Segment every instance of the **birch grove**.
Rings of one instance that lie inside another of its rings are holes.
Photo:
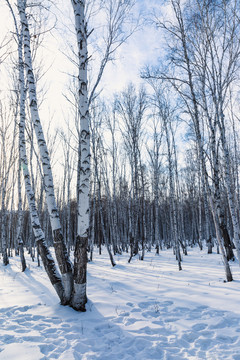
[[[71,55],[65,57],[71,65],[65,74],[72,86],[62,85],[65,99],[61,111],[66,122],[54,135],[50,129],[52,119],[50,112],[42,111],[41,78],[38,66],[39,54],[47,43],[43,35],[45,30],[38,26],[56,11],[53,3],[49,14],[49,2],[18,0],[16,4],[9,0],[4,0],[11,16],[13,30],[0,45],[0,71],[9,66],[7,97],[0,92],[0,180],[0,223],[1,235],[0,248],[3,266],[8,266],[14,253],[21,256],[21,270],[25,271],[30,257],[34,261],[37,255],[39,266],[43,265],[62,305],[67,305],[78,311],[87,311],[87,263],[100,255],[104,247],[109,255],[109,264],[117,268],[117,257],[127,251],[130,262],[136,259],[143,261],[147,250],[160,255],[165,248],[172,248],[178,270],[182,270],[189,247],[197,246],[210,255],[220,251],[227,281],[232,281],[231,261],[240,261],[239,170],[240,166],[239,135],[239,93],[238,86],[240,71],[240,7],[237,0],[219,1],[168,0],[168,14],[164,14],[166,4],[159,5],[149,19],[164,43],[164,51],[161,58],[141,69],[141,84],[128,81],[123,88],[107,96],[105,90],[106,75],[112,61],[118,70],[121,48],[139,28],[139,21],[134,18],[137,8],[133,0],[99,1],[71,0],[67,6],[71,10],[69,27],[64,30],[69,37]],[[50,37],[56,35],[54,27],[49,26]],[[48,78],[48,71],[43,68],[43,78]],[[8,53],[8,43],[15,50]]]

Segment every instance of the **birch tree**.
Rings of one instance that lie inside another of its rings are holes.
[[[174,174],[174,158],[173,153],[174,149],[174,140],[173,135],[171,131],[171,126],[170,122],[174,121],[173,120],[174,114],[173,108],[172,110],[168,101],[165,97],[161,88],[157,87],[152,84],[155,91],[155,105],[157,108],[157,112],[159,117],[159,121],[162,122],[163,132],[164,130],[167,147],[167,156],[169,176],[169,189],[170,205],[170,209],[171,229],[175,252],[178,263],[179,270],[182,270],[181,263],[181,259],[179,247],[178,222],[177,216],[176,193],[176,180]]]
[[[24,28],[21,25],[21,32],[18,31],[17,23],[12,8],[9,3],[10,10],[12,11],[13,17],[15,21],[15,26],[17,34],[18,41],[19,81],[19,90],[20,94],[19,103],[20,110],[19,135],[19,145],[21,164],[22,169],[25,181],[25,187],[27,195],[31,218],[32,226],[37,244],[38,248],[40,254],[46,271],[48,275],[50,280],[54,287],[62,303],[64,304],[66,300],[64,294],[64,289],[61,278],[55,266],[54,261],[48,248],[45,241],[45,237],[41,227],[37,211],[35,200],[35,196],[32,190],[26,152],[25,127],[25,120],[26,116],[25,107],[26,94],[24,72],[24,64],[22,47],[23,45]]]
[[[111,202],[110,188],[108,178],[107,164],[104,147],[102,139],[101,126],[103,114],[102,113],[103,110],[101,104],[99,111],[97,111],[98,105],[93,112],[92,110],[91,123],[92,153],[93,171],[94,177],[93,181],[96,182],[96,191],[95,196],[97,197],[98,203],[99,220],[100,224],[99,229],[101,231],[103,239],[107,249],[112,266],[115,266],[116,264],[113,257],[111,249],[111,237],[113,248],[115,242],[111,224],[111,216],[112,218],[110,202]],[[107,208],[108,220],[106,225],[104,225],[102,189],[103,187],[104,189],[106,201],[109,205]],[[110,236],[106,235],[110,232]],[[95,216],[94,212],[92,215]]]
[[[8,266],[9,262],[7,249],[8,245],[8,234],[6,225],[7,223],[7,217],[8,201],[10,197],[8,197],[9,188],[9,184],[11,176],[11,172],[14,166],[16,153],[15,143],[13,140],[16,135],[16,124],[13,123],[15,113],[11,111],[10,116],[7,116],[6,109],[4,105],[0,102],[0,117],[1,121],[0,136],[2,146],[1,147],[1,156],[2,162],[1,177],[2,177],[1,188],[1,242],[3,257],[3,264]],[[10,135],[13,130],[13,137]]]
[[[78,190],[78,224],[77,237],[74,258],[74,286],[72,300],[72,306],[77,309],[84,310],[87,299],[86,292],[86,276],[88,235],[89,223],[89,204],[90,182],[90,133],[89,129],[90,115],[89,108],[93,99],[94,99],[105,68],[107,64],[113,57],[114,52],[124,43],[129,35],[124,35],[123,26],[134,3],[130,0],[123,1],[119,0],[115,2],[111,0],[107,1],[104,7],[107,18],[107,34],[104,38],[104,50],[96,80],[91,90],[89,90],[88,83],[88,64],[89,60],[87,40],[92,31],[88,32],[87,23],[88,17],[86,4],[85,0],[71,0],[75,21],[75,29],[77,38],[78,60],[78,108],[80,120],[80,135],[79,140],[80,152],[79,150],[80,157],[79,161],[80,181]]]
[[[118,98],[116,98],[116,109],[120,117],[122,125],[120,125],[122,129],[122,135],[124,139],[124,143],[129,161],[131,172],[131,198],[132,196],[131,216],[130,221],[131,221],[129,238],[130,236],[131,252],[129,262],[131,261],[132,257],[138,253],[138,238],[137,233],[138,229],[140,202],[139,204],[140,196],[140,163],[141,165],[140,157],[142,141],[143,125],[147,106],[145,89],[141,88],[137,94],[137,92],[133,84],[130,84],[126,90],[122,92]]]
[[[156,247],[156,253],[159,254],[159,247],[161,247],[160,241],[159,226],[159,190],[160,176],[161,162],[162,160],[160,151],[162,143],[162,131],[161,124],[157,121],[157,117],[154,115],[153,124],[153,144],[152,148],[148,148],[148,152],[150,159],[150,165],[152,170],[153,168],[152,188],[154,199],[154,243]]]
[[[149,78],[153,77],[163,80],[169,81],[180,96],[189,114],[194,129],[196,142],[202,170],[207,190],[208,198],[214,221],[217,238],[222,255],[226,274],[227,281],[232,281],[232,276],[224,248],[218,219],[216,200],[210,186],[209,181],[205,155],[204,143],[201,129],[202,117],[202,109],[199,103],[198,79],[196,65],[197,67],[199,59],[195,55],[197,54],[196,49],[202,49],[200,44],[195,45],[194,41],[202,40],[197,31],[191,33],[191,29],[194,28],[194,20],[197,16],[191,18],[189,23],[189,11],[183,11],[183,6],[181,0],[171,0],[170,2],[172,9],[174,20],[166,22],[157,19],[155,23],[169,35],[169,49],[171,56],[169,57],[171,65],[168,72],[159,71],[159,70],[151,72],[148,68],[143,76]],[[188,3],[190,11],[196,7],[189,1]],[[207,4],[204,2],[203,7]]]
[[[239,19],[240,9],[237,1],[230,1],[229,3],[224,1],[223,3],[214,7],[210,7],[203,8],[199,3],[199,7],[201,14],[201,18],[206,34],[209,40],[209,54],[206,69],[206,85],[210,90],[209,97],[213,104],[214,108],[214,113],[216,124],[219,130],[224,162],[224,173],[230,211],[233,225],[234,237],[238,258],[240,260],[240,239],[239,235],[240,229],[237,215],[236,204],[234,194],[233,182],[230,165],[231,161],[229,150],[229,146],[227,142],[226,129],[227,122],[226,115],[226,109],[229,99],[231,87],[234,83],[240,64],[240,40],[239,33],[240,23]]]
[[[63,279],[66,302],[70,301],[72,286],[72,268],[71,263],[68,257],[66,246],[63,238],[58,209],[56,205],[52,172],[49,154],[44,135],[39,115],[38,103],[36,85],[33,68],[32,61],[31,43],[30,38],[28,19],[26,14],[27,0],[18,0],[18,8],[23,34],[23,40],[24,58],[25,70],[28,86],[28,93],[31,118],[34,125],[34,129],[36,134],[44,176],[44,181],[47,205],[50,217],[53,235],[55,253]]]
[[[118,217],[117,194],[117,184],[118,170],[117,172],[119,160],[118,157],[118,146],[116,138],[117,117],[116,110],[114,107],[112,110],[108,109],[108,113],[105,118],[106,118],[106,123],[111,135],[111,146],[109,146],[109,150],[112,158],[111,167],[111,171],[112,179],[111,177],[112,187],[113,207],[112,212],[113,230],[113,234],[114,232],[116,238],[116,242],[117,252],[121,253],[120,236],[120,230],[118,226]]]

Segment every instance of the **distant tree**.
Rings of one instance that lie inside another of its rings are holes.
[[[15,116],[13,109],[8,115],[7,113],[7,109],[1,101],[0,104],[0,135],[1,145],[0,149],[1,167],[0,173],[1,181],[1,186],[0,190],[1,194],[1,236],[0,234],[2,252],[3,256],[3,264],[7,266],[9,262],[8,255],[8,249],[10,245],[9,241],[10,237],[9,230],[7,226],[8,209],[12,207],[9,203],[11,198],[10,195],[11,193],[10,180],[14,171],[15,162],[16,156],[16,148],[14,140],[15,136],[16,138],[17,129],[14,116]]]
[[[153,87],[155,91],[154,104],[157,109],[157,114],[159,118],[159,122],[161,122],[166,141],[167,147],[167,155],[169,178],[169,186],[170,208],[170,218],[171,230],[174,247],[175,252],[178,263],[179,270],[182,270],[181,263],[181,258],[179,246],[178,222],[177,207],[176,201],[177,199],[177,185],[175,173],[174,150],[175,142],[174,135],[171,129],[171,124],[174,120],[174,110],[171,106],[168,99],[164,96],[164,90],[159,86],[154,86],[152,82]],[[166,88],[165,92],[167,92]]]
[[[145,89],[143,87],[137,92],[133,84],[130,84],[125,91],[124,91],[117,97],[115,102],[116,110],[121,120],[121,125],[120,126],[124,142],[126,153],[129,161],[131,172],[131,211],[129,231],[131,250],[129,261],[129,263],[134,255],[138,254],[138,224],[140,220],[140,173],[141,161],[140,157],[142,144],[143,126],[147,105],[147,101]]]
[[[168,69],[155,70],[147,69],[143,75],[145,77],[159,79],[170,82],[173,87],[178,93],[182,100],[186,110],[191,120],[197,146],[197,151],[202,171],[215,226],[216,234],[219,246],[221,250],[225,267],[226,276],[228,281],[232,280],[231,272],[223,245],[223,241],[220,228],[216,197],[211,188],[208,174],[208,170],[206,162],[204,136],[202,130],[203,118],[203,105],[200,91],[207,77],[206,71],[209,71],[208,77],[213,76],[215,68],[208,61],[210,54],[208,46],[211,42],[211,37],[215,30],[206,36],[204,28],[204,20],[208,21],[209,17],[217,12],[219,7],[218,3],[198,2],[194,3],[190,0],[185,4],[180,0],[170,0],[172,11],[172,20],[166,22],[156,17],[156,25],[165,31],[169,38],[168,44],[169,48],[168,61]],[[226,17],[223,12],[221,17],[214,17],[215,20],[221,19],[225,22]],[[224,32],[218,35],[224,39]],[[225,1],[223,9],[228,4]],[[217,23],[215,21],[210,25],[217,24]],[[228,24],[224,22],[225,25],[224,30]],[[216,58],[219,55],[215,54]]]
[[[156,114],[153,118],[153,143],[152,148],[148,147],[148,152],[150,160],[150,167],[152,174],[152,189],[154,200],[154,218],[153,222],[154,230],[154,243],[156,247],[156,253],[159,254],[159,247],[161,247],[160,239],[159,222],[159,191],[160,175],[162,158],[161,153],[162,138],[163,134],[162,125],[158,120]]]

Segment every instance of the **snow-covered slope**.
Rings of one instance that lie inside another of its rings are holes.
[[[193,359],[226,359],[240,360],[240,270],[237,263],[231,265],[235,282],[224,283],[224,272],[220,254],[207,255],[206,250],[190,249],[189,255],[184,257],[183,271],[179,272],[171,250],[162,251],[159,257],[147,252],[144,262],[134,258],[131,264],[127,263],[128,255],[116,256],[117,266],[112,269],[106,252],[100,256],[95,254],[94,262],[88,265],[88,301],[86,313],[78,313],[70,308],[59,305],[57,297],[42,268],[39,268],[27,258],[28,268],[25,273],[21,273],[19,259],[11,258],[8,267],[0,266],[0,360],[38,360],[42,359],[81,360],[97,359],[102,360],[136,360],[164,359],[168,360]]]

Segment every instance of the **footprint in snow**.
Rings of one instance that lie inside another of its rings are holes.
[[[125,324],[126,326],[134,324],[138,321],[140,320],[133,318],[129,318],[131,319],[127,319],[125,322]]]
[[[196,331],[200,331],[206,329],[207,325],[208,324],[202,323],[201,323],[194,325],[192,328],[192,330]]]
[[[238,340],[240,339],[236,336],[233,337],[224,335],[220,335],[216,337],[215,341],[220,344],[224,347],[227,344],[233,344]]]
[[[141,302],[138,304],[139,308],[144,309],[145,309],[149,307],[149,302]]]
[[[160,305],[167,306],[173,305],[174,304],[173,301],[163,301],[165,302],[160,302]]]
[[[133,303],[129,302],[125,304],[128,306],[133,307],[135,305]]]
[[[141,312],[141,309],[137,308],[133,308],[131,312]]]

